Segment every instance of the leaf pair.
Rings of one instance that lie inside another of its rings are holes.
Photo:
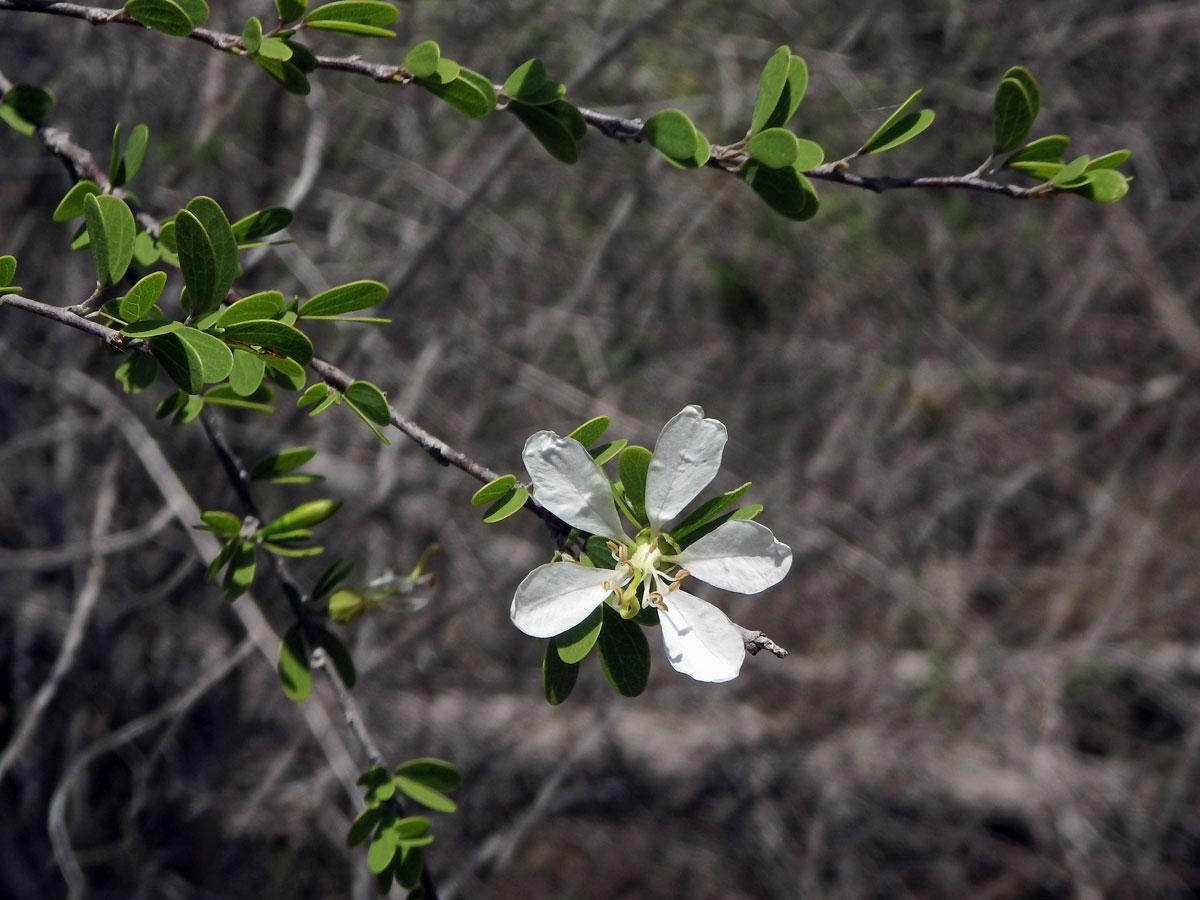
[[[439,45],[433,41],[424,41],[408,52],[403,63],[403,68],[416,79],[417,83],[437,96],[459,112],[471,118],[482,119],[489,115],[496,106],[496,92],[490,81],[482,75],[441,56]]]
[[[559,705],[567,699],[576,684],[580,664],[594,646],[597,650],[602,670],[612,687],[624,697],[639,696],[647,686],[651,665],[649,646],[642,627],[636,621],[625,619],[606,602],[602,604],[582,622],[567,632],[547,642],[542,665],[543,692],[546,699],[551,705]]]
[[[390,443],[381,430],[391,424],[391,412],[384,393],[372,383],[359,380],[348,385],[345,391],[340,391],[323,382],[319,382],[309,387],[296,402],[299,407],[313,406],[308,415],[317,415],[336,403],[346,403],[371,429],[384,444]]]
[[[676,109],[667,109],[653,115],[643,124],[642,135],[669,163],[679,168],[693,169],[704,165],[711,156],[711,148],[707,138],[697,129],[686,114]]]
[[[238,272],[237,243],[229,223],[219,205],[210,197],[200,196],[192,199],[175,217],[170,226],[164,226],[162,240],[175,245],[186,288],[182,300],[184,310],[197,317],[216,309],[226,297]]]
[[[914,109],[923,90],[918,89],[886,119],[853,155],[858,156],[886,151],[908,141],[928,128],[935,118],[934,112],[928,108]]]

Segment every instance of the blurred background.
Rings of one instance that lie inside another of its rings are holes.
[[[151,212],[167,217],[197,193],[214,196],[233,219],[265,205],[294,206],[293,244],[249,255],[239,289],[309,294],[365,277],[389,284],[385,326],[328,326],[316,336],[323,356],[384,388],[401,411],[485,465],[522,476],[519,451],[529,433],[611,415],[613,435],[651,446],[663,422],[691,402],[730,428],[720,489],[754,481],[747,498],[796,556],[791,576],[766,594],[719,599],[735,622],[766,632],[792,654],[750,658],[736,682],[700,686],[670,670],[652,634],[652,685],[637,701],[615,696],[591,659],[566,705],[552,709],[540,698],[540,646],[508,623],[512,588],[553,546],[532,515],[482,526],[467,475],[439,467],[399,433],[385,447],[341,407],[309,420],[281,393],[274,415],[224,414],[229,440],[250,461],[283,446],[312,445],[325,487],[264,489],[266,510],[329,493],[348,501],[321,538],[355,564],[354,581],[409,568],[429,542],[442,543],[435,586],[399,612],[372,614],[341,632],[358,660],[364,717],[390,762],[436,754],[467,772],[457,814],[437,817],[429,860],[444,897],[1186,898],[1200,894],[1200,472],[1199,181],[1200,2],[923,3],[733,2],[416,2],[402,3],[396,42],[313,36],[317,51],[395,63],[420,39],[496,80],[537,54],[578,104],[630,117],[678,106],[719,144],[745,134],[762,61],[782,42],[809,62],[811,87],[792,126],[837,158],[851,151],[918,86],[938,116],[929,132],[860,166],[868,174],[961,174],[989,152],[991,93],[1009,65],[1027,65],[1043,87],[1036,135],[1068,133],[1078,154],[1131,148],[1132,193],[1116,206],[914,191],[874,195],[820,182],[821,213],[802,225],[774,216],[745,185],[716,171],[677,172],[648,148],[589,135],[577,166],[558,165],[509,116],[469,122],[425,92],[322,71],[309,98],[289,96],[253,65],[189,41],[29,13],[0,14],[0,72],[57,94],[52,121],[105,162],[115,122],[150,126],[148,162],[131,186]],[[177,430],[151,418],[166,388],[122,396],[109,353],[76,332],[10,309],[0,319],[0,744],[10,741],[52,669],[82,598],[94,597],[75,658],[25,751],[0,781],[0,896],[65,896],[50,840],[66,841],[93,897],[374,897],[363,851],[344,848],[361,759],[323,685],[300,707],[283,699],[271,662],[247,651],[244,620],[222,602],[129,434],[140,419],[202,508],[237,508],[197,424]],[[26,295],[63,306],[91,293],[91,258],[65,250],[74,226],[49,219],[69,180],[36,140],[0,132],[0,253],[15,253]],[[214,4],[210,27],[234,32],[269,3]],[[254,593],[277,631],[290,617],[277,585],[261,576]],[[308,584],[328,559],[294,567]]]

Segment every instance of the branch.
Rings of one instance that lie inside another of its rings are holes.
[[[38,690],[14,735],[0,756],[0,782],[22,755],[35,734],[38,724],[76,660],[93,610],[100,596],[100,589],[106,570],[106,558],[94,548],[90,555],[85,582],[70,618],[66,634],[50,675]],[[89,539],[95,544],[100,541],[109,528],[116,499],[116,464],[119,456],[111,451],[97,495]]]
[[[984,179],[974,174],[959,176],[865,176],[849,173],[844,160],[824,164],[803,173],[806,177],[879,193],[895,189],[957,189],[1001,195],[1013,199],[1049,198],[1059,192],[1040,185],[1025,188]],[[34,12],[80,19],[94,25],[119,24],[151,30],[120,9],[115,10],[63,2],[48,3],[37,0],[0,0],[0,11]],[[317,68],[364,76],[381,83],[408,85],[416,82],[401,66],[369,62],[358,57],[315,56]],[[605,137],[623,142],[643,142],[643,123],[641,119],[610,115],[580,106],[579,110],[587,124]],[[745,144],[740,141],[730,145],[713,145],[707,166],[737,176],[748,157],[741,149]],[[232,55],[249,56],[241,47],[241,35],[198,27],[186,37]],[[104,186],[108,180],[94,164],[85,176]],[[496,111],[507,111],[507,102],[500,101]],[[123,191],[113,192],[129,201]],[[140,211],[136,204],[130,203],[136,214]],[[38,130],[57,133],[55,129]]]

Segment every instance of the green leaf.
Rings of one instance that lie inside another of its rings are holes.
[[[618,439],[590,448],[588,451],[598,465],[602,465],[617,455],[628,443],[627,439]]]
[[[207,511],[201,513],[201,521],[214,533],[224,537],[234,536],[240,533],[242,521],[239,517],[232,513],[224,511]]]
[[[10,286],[15,275],[17,263],[16,258],[11,255],[0,256],[0,287],[6,287]]]
[[[300,626],[296,624],[288,629],[281,643],[277,667],[285,695],[295,702],[303,701],[311,691],[312,683],[308,654]]]
[[[293,52],[289,62],[303,74],[312,73],[318,66],[317,56],[307,47],[294,40],[284,39],[284,43]]]
[[[597,568],[615,569],[617,562],[611,550],[608,546],[610,539],[597,535],[593,535],[585,542],[585,554],[589,561]]]
[[[697,133],[693,124],[686,114],[676,109],[667,109],[652,115],[644,124],[642,134],[649,143],[664,156],[674,162],[685,162],[693,160],[696,154],[697,142]]]
[[[172,320],[152,319],[146,319],[128,325],[121,329],[122,335],[133,338],[148,338],[160,335],[170,334],[183,328],[182,322]]]
[[[1121,173],[1113,169],[1100,169],[1086,173],[1088,181],[1077,187],[1071,188],[1071,192],[1081,195],[1095,202],[1109,203],[1119,201],[1128,191],[1128,185],[1129,179]]]
[[[379,0],[336,0],[318,7],[307,14],[303,24],[310,26],[315,23],[324,22],[354,23],[363,25],[380,27],[388,25],[398,17],[398,9],[390,4]]]
[[[385,813],[384,807],[375,806],[364,809],[351,824],[347,837],[347,846],[353,847],[363,842],[368,837]]]
[[[495,108],[497,101],[497,96],[493,85],[490,80],[479,73],[460,65],[458,79],[468,83],[476,89],[485,99],[489,114]],[[551,104],[551,108],[557,108],[557,104]],[[582,121],[582,115],[578,116]]]
[[[791,53],[789,48],[785,45],[777,48],[768,59],[762,71],[752,117],[750,132],[756,133],[765,127],[778,106],[789,79]]]
[[[353,570],[353,565],[339,558],[326,569],[318,578],[311,593],[312,600],[318,600],[322,599],[336,588],[349,574]]]
[[[502,520],[516,513],[525,505],[530,495],[526,488],[514,488],[498,499],[485,511],[482,519],[484,523],[491,524]]]
[[[764,124],[768,127],[785,125],[793,116],[805,94],[808,82],[808,70],[805,62],[802,58],[792,55],[789,60],[788,78],[779,100],[773,113]]]
[[[600,438],[610,425],[610,417],[601,415],[589,420],[570,432],[567,437],[577,441],[586,448]]]
[[[432,76],[436,73],[440,54],[440,47],[435,41],[426,40],[413,47],[405,57],[402,64],[404,69],[417,78],[427,78]]]
[[[265,480],[274,478],[297,469],[315,457],[317,451],[307,447],[297,447],[283,450],[265,457],[254,464],[249,473],[251,480]]]
[[[217,281],[217,267],[215,250],[211,239],[198,218],[187,209],[180,211],[175,218],[174,238],[178,248],[180,267],[188,290],[184,309],[198,315],[215,308],[220,303],[220,296],[213,302]]]
[[[256,554],[255,547],[251,544],[239,542],[232,554],[223,583],[223,596],[228,601],[235,600],[247,591],[252,584],[256,565]],[[198,398],[190,398],[189,403],[193,400],[198,402]]]
[[[394,774],[407,777],[428,787],[443,791],[454,790],[461,786],[463,779],[462,772],[455,766],[447,761],[435,758],[424,757],[407,761],[395,770]],[[424,832],[424,828],[412,833],[412,837]],[[423,819],[427,829],[429,820]]]
[[[1091,172],[1103,169],[1114,169],[1123,163],[1130,157],[1131,153],[1128,149],[1113,151],[1091,160],[1084,171]]]
[[[99,186],[91,180],[85,179],[74,184],[60,202],[54,211],[52,217],[54,221],[68,221],[83,215],[83,198],[88,194],[96,195],[101,193]]]
[[[83,196],[83,211],[99,282],[106,285],[117,283],[126,271],[132,258],[136,223],[128,206],[119,198],[109,195],[97,195],[88,193]]]
[[[387,287],[378,281],[360,280],[335,287],[316,295],[301,305],[296,314],[301,318],[320,316],[325,317],[338,316],[345,313],[357,311],[374,305],[382,301],[387,295]]]
[[[486,484],[474,493],[471,499],[472,505],[484,505],[508,494],[515,485],[516,479],[514,475],[510,474],[500,477]]]
[[[911,107],[916,103],[923,90],[918,89],[880,126],[858,151],[859,155],[886,151],[907,141],[924,131],[934,121],[934,111],[927,109],[910,112]]]
[[[1051,162],[1030,161],[1026,162],[1007,163],[1009,167],[1021,173],[1043,181],[1049,181],[1057,175],[1064,167],[1063,162]]]
[[[793,167],[799,155],[799,142],[795,135],[783,128],[776,127],[766,129],[755,134],[746,145],[746,149],[750,156],[767,166],[775,168]]]
[[[1028,92],[1020,80],[1006,77],[1000,82],[994,98],[993,113],[994,144],[996,152],[1008,152],[1020,146],[1028,134],[1032,126],[1036,112]]]
[[[311,91],[311,86],[303,70],[290,60],[279,60],[255,55],[254,61],[284,87],[288,92],[299,95],[308,95]]]
[[[552,705],[558,705],[565,701],[572,691],[578,676],[579,664],[568,664],[562,660],[557,650],[553,639],[546,642],[542,666],[542,680],[544,697]]]
[[[543,106],[534,106],[512,100],[507,107],[553,157],[564,163],[573,164],[579,159],[579,145],[569,124]]]
[[[421,850],[418,846],[401,845],[398,861],[393,868],[396,882],[406,889],[411,889],[406,896],[406,900],[424,900],[425,896],[424,891],[417,887],[423,868],[423,855]]]
[[[1027,69],[1021,66],[1013,66],[1005,72],[1002,80],[1010,78],[1019,82],[1024,88],[1030,102],[1033,118],[1038,114],[1040,107],[1040,90],[1035,79]]]
[[[142,230],[136,235],[134,243],[133,264],[140,266],[147,266],[158,260],[162,255],[160,248],[148,231]]]
[[[275,0],[275,5],[281,21],[285,23],[293,21],[303,16],[307,6],[307,0]]]
[[[240,545],[240,541],[236,538],[227,541],[218,554],[212,561],[207,568],[204,577],[205,582],[210,582],[229,560]]]
[[[171,379],[179,388],[189,394],[198,394],[203,385],[203,368],[196,350],[188,343],[179,338],[174,332],[149,338],[149,342],[151,353]]]
[[[313,626],[321,644],[346,688],[350,689],[354,687],[357,677],[356,669],[352,658],[348,650],[336,635],[329,631],[318,626]]]
[[[287,42],[278,38],[270,37],[261,40],[257,53],[261,57],[283,61],[290,60],[294,54],[293,47]]]
[[[263,386],[245,394],[239,394],[231,384],[224,384],[210,389],[205,393],[203,398],[205,403],[228,407],[237,408],[264,413],[270,413],[274,411],[273,407],[269,404],[272,394],[270,388]]]
[[[227,219],[220,206],[211,197],[199,196],[192,199],[185,209],[198,220],[206,233],[213,249],[215,265],[215,273],[211,296],[202,307],[198,306],[194,309],[198,314],[218,307],[228,293],[238,272],[237,243]]]
[[[223,336],[226,340],[257,346],[280,356],[290,358],[301,366],[307,365],[313,358],[313,347],[309,338],[297,329],[274,319],[256,319],[239,322],[224,327]],[[273,360],[263,359],[269,365],[273,365]]]
[[[297,529],[309,528],[324,521],[336,513],[342,504],[342,500],[328,499],[319,499],[303,503],[276,518],[261,528],[258,534],[265,538]]]
[[[345,21],[329,20],[314,21],[310,19],[305,21],[305,27],[349,35],[386,38],[396,37],[396,32],[386,29],[374,26]]]
[[[800,173],[817,168],[824,160],[824,151],[817,143],[806,139],[798,139],[798,154],[792,165]]]
[[[285,299],[282,293],[277,291],[263,291],[240,299],[223,310],[217,321],[217,325],[225,328],[248,321],[271,319],[283,308]]]
[[[171,335],[189,344],[200,360],[203,383],[214,383],[222,381],[229,375],[233,365],[232,353],[229,347],[220,339],[191,327],[185,326]]]
[[[126,360],[120,364],[114,374],[125,392],[130,394],[140,392],[153,384],[157,377],[159,366],[153,357],[140,352],[130,354]]]
[[[570,629],[554,638],[553,642],[562,661],[569,664],[575,664],[581,662],[591,650],[599,638],[604,620],[602,608],[608,604],[601,603],[586,618]]]
[[[391,413],[385,396],[381,390],[372,383],[362,380],[358,380],[351,383],[344,392],[344,396],[347,402],[368,421],[374,424],[385,427],[391,424]]]
[[[0,105],[12,111],[14,117],[7,120],[16,130],[30,136],[38,125],[42,124],[55,104],[54,96],[49,90],[29,83],[14,83],[3,95]]]
[[[274,381],[289,390],[300,390],[305,384],[305,369],[292,358],[275,356],[269,353],[261,353],[260,357],[267,367],[269,377]]]
[[[1070,141],[1069,137],[1062,135],[1051,135],[1033,141],[1027,144],[1009,158],[1006,164],[1010,166],[1014,163],[1021,162],[1062,162],[1062,157],[1069,145]]]
[[[251,16],[245,23],[241,36],[242,44],[246,51],[253,54],[259,51],[263,36],[263,31],[261,21],[255,16]]]
[[[172,36],[185,36],[190,34],[196,27],[182,5],[174,0],[128,0],[124,8],[130,16],[150,28]]]
[[[491,113],[495,106],[495,91],[484,91],[474,79],[465,76],[461,70],[458,77],[447,83],[436,82],[433,77],[418,79],[418,83],[462,114],[472,118],[482,119]]]
[[[293,214],[290,209],[283,207],[270,207],[254,212],[232,224],[230,228],[239,244],[250,242],[277,232],[287,227],[293,221]]]
[[[644,447],[634,445],[623,448],[618,457],[618,473],[623,488],[637,519],[643,523],[647,521],[645,506],[645,490],[648,467],[652,457],[651,451]]]
[[[136,174],[142,163],[148,143],[148,128],[143,124],[137,124],[132,130],[124,154],[120,153],[120,123],[114,127],[112,142],[112,152],[109,168],[108,177],[112,187],[119,187],[125,184]]]
[[[177,4],[183,9],[188,16],[194,27],[198,28],[204,25],[208,19],[209,15],[209,9],[205,0],[176,0]]]
[[[398,834],[385,824],[374,837],[369,846],[368,855],[368,869],[372,874],[379,875],[390,867],[398,845]]]
[[[791,219],[801,221],[809,219],[816,214],[819,204],[815,191],[805,177],[793,169],[776,169],[765,166],[756,161],[749,161],[743,167],[743,178],[774,210]]]
[[[563,96],[565,89],[564,85],[549,79],[544,63],[540,59],[532,58],[520,66],[504,81],[503,92],[507,97],[532,105],[542,105],[552,103]]]
[[[1051,183],[1061,187],[1074,186],[1072,183],[1078,180],[1084,173],[1090,161],[1088,155],[1082,155],[1068,163],[1051,179]]]
[[[297,401],[297,406],[302,407],[314,404],[325,398],[330,393],[330,389],[328,385],[322,382],[316,382],[304,391]]]
[[[606,602],[602,607],[604,620],[597,644],[601,667],[610,684],[623,696],[634,697],[642,693],[647,685],[650,671],[650,658],[649,647],[642,627],[632,621],[624,619]]]
[[[399,790],[415,801],[435,811],[447,813],[452,813],[457,808],[455,802],[441,792],[405,775],[394,775],[393,780]]]
[[[750,486],[752,482],[747,482],[739,487],[705,501],[697,507],[674,527],[670,531],[671,536],[678,541],[713,517],[719,514],[734,503]]]
[[[402,842],[421,837],[427,833],[431,823],[427,817],[421,816],[409,816],[399,820],[393,826]],[[430,760],[430,761],[450,768],[457,774],[461,783],[461,776],[456,768],[440,760]]]
[[[159,271],[147,275],[138,281],[120,301],[119,306],[121,318],[130,324],[141,319],[153,308],[165,285],[167,278],[166,273]]]

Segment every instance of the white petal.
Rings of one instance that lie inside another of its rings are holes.
[[[554,562],[537,567],[526,576],[516,590],[510,612],[511,619],[518,629],[533,637],[553,637],[582,622],[610,593],[609,589],[602,586],[604,581],[612,579],[617,573],[613,570],[592,568],[568,562]]]
[[[542,431],[530,436],[524,447],[523,460],[533,482],[533,495],[539,503],[559,518],[582,531],[613,538],[624,537],[608,479],[579,442],[548,431]]]
[[[710,682],[729,681],[737,676],[744,660],[744,645],[740,630],[718,608],[680,589],[667,594],[664,599],[668,611],[659,610],[659,620],[666,652],[671,665],[678,671],[699,681]]]
[[[727,440],[727,430],[721,421],[703,417],[703,408],[691,404],[667,422],[659,436],[648,468],[645,499],[651,526],[656,529],[682,511],[714,478],[720,466],[723,448]]]
[[[789,571],[792,560],[791,548],[775,539],[770,529],[754,521],[735,519],[726,522],[709,534],[696,541],[670,560],[678,564],[696,577],[716,587],[740,593],[756,593],[778,583]]]

